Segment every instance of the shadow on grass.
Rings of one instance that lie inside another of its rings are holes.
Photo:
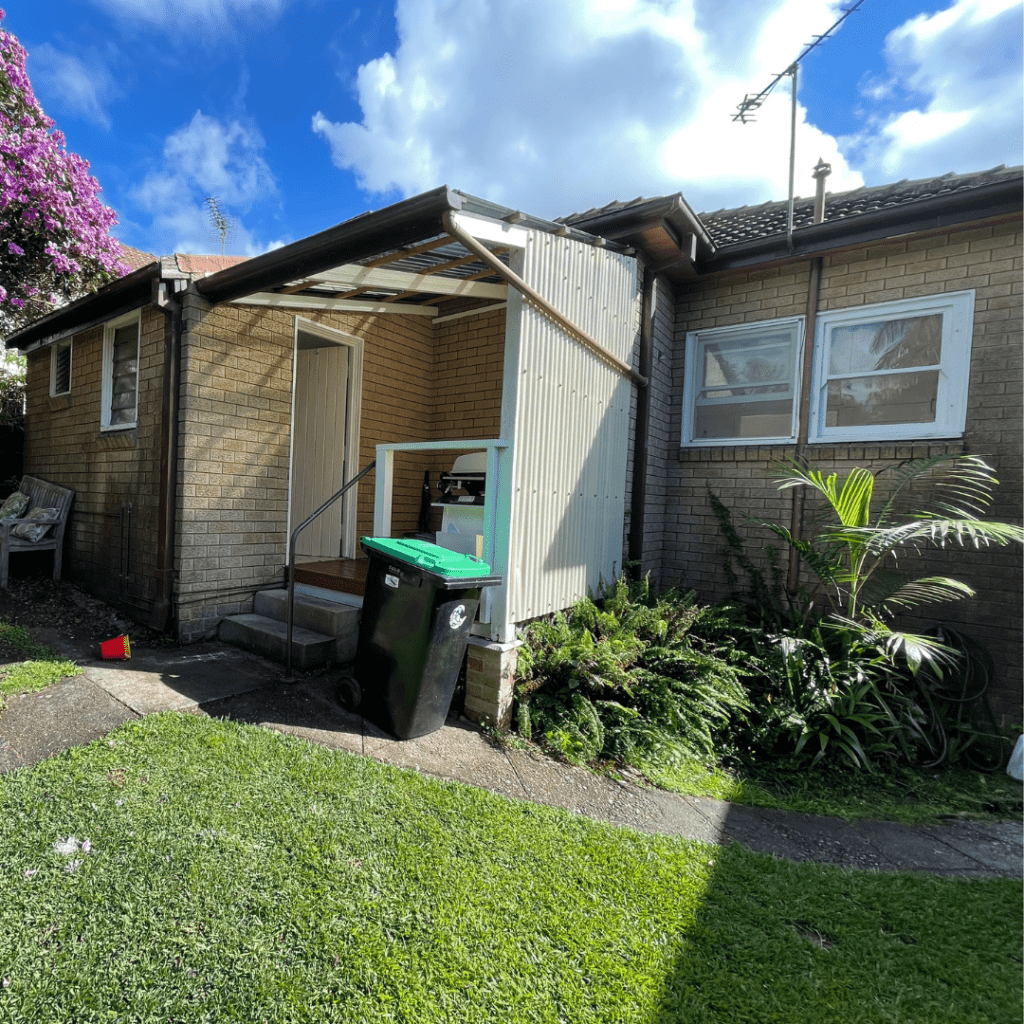
[[[854,1024],[883,1021],[992,1022],[1022,1019],[1020,882],[1007,879],[960,880],[925,874],[866,871],[776,859],[735,844],[710,852],[714,868],[692,926],[678,941],[679,951],[665,979],[658,1008],[647,1024],[745,1022],[792,1024],[832,1021]]]

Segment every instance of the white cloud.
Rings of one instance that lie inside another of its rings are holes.
[[[918,15],[890,33],[886,42],[886,56],[890,71],[889,94],[912,89],[920,104],[871,121],[865,131],[840,142],[844,150],[869,178],[892,180],[982,169],[1002,163],[1015,164],[1022,162],[1024,87],[1021,74],[1022,54],[1022,0],[958,0],[947,9],[931,15]]]
[[[202,31],[232,32],[239,19],[253,15],[275,18],[290,0],[93,0],[96,4],[116,17],[131,23],[140,22],[173,29],[176,35],[183,31],[187,40],[193,44],[204,42]]]
[[[151,172],[133,194],[133,201],[153,218],[148,234],[165,253],[172,250],[199,253],[214,253],[220,250],[220,237],[214,226],[205,198],[213,196],[231,224],[231,230],[225,242],[225,253],[252,255],[283,244],[279,241],[268,243],[257,240],[241,221],[255,203],[277,193],[274,177],[262,154],[265,142],[256,127],[237,120],[225,122],[197,111],[191,121],[167,137],[163,147],[163,167]]]
[[[730,115],[746,93],[760,90],[779,69],[780,56],[794,49],[794,25],[824,31],[835,19],[840,5],[834,0],[579,0],[475,0],[397,0],[398,49],[360,67],[356,84],[363,122],[335,122],[318,110],[311,127],[329,143],[334,164],[354,173],[361,188],[374,193],[410,195],[445,183],[537,214],[553,216],[620,199],[682,191],[694,206],[705,209],[785,197],[787,189],[789,142],[788,86],[783,83],[762,107],[756,124],[734,124]],[[834,141],[807,122],[804,108],[799,108],[797,193],[812,193],[811,169],[820,155],[833,165],[832,191],[860,186],[862,178],[850,169]]]
[[[83,118],[106,129],[110,129],[110,119],[105,109],[108,102],[121,95],[102,55],[94,49],[90,50],[83,59],[57,49],[48,42],[31,48],[28,58],[28,69],[37,94],[53,100],[58,110]]]

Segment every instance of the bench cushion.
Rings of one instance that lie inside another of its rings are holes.
[[[48,519],[56,519],[60,515],[58,508],[34,507],[24,521],[11,529],[12,536],[34,543],[39,542],[51,528],[51,524],[45,524],[41,525],[30,522],[31,520]]]
[[[0,520],[19,518],[24,513],[30,502],[30,496],[19,491],[16,491],[5,500],[0,508]]]

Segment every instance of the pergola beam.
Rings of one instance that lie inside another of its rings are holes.
[[[290,283],[280,294],[291,294],[320,285],[330,286],[338,290],[356,289],[377,290],[391,290],[404,293],[422,293],[438,295],[496,299],[505,298],[507,285],[479,282],[469,278],[439,277],[429,271],[414,273],[355,265],[345,265],[307,277],[301,282]],[[483,276],[492,276],[492,270]]]
[[[403,303],[366,301],[317,296],[261,292],[230,300],[234,305],[253,305],[279,308],[300,309],[335,310],[373,313],[377,314],[392,313],[416,315],[434,317],[438,312],[438,307]]]

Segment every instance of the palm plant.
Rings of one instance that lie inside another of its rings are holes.
[[[900,567],[900,555],[926,546],[945,547],[952,543],[975,548],[1024,542],[1024,531],[1020,527],[983,518],[997,483],[993,470],[981,457],[968,455],[943,455],[906,462],[891,467],[893,486],[876,512],[873,507],[878,476],[861,467],[853,468],[841,483],[836,472],[827,476],[792,459],[776,470],[780,488],[809,487],[824,497],[832,522],[811,541],[795,536],[785,526],[770,522],[762,523],[795,548],[825,585],[835,617],[864,631],[871,640],[882,645],[893,657],[902,650],[912,671],[916,671],[922,660],[942,660],[945,647],[934,639],[891,629],[883,619],[884,613],[974,596],[971,586],[947,576],[916,576]],[[917,481],[928,481],[939,492],[930,506],[899,512],[902,496]]]

